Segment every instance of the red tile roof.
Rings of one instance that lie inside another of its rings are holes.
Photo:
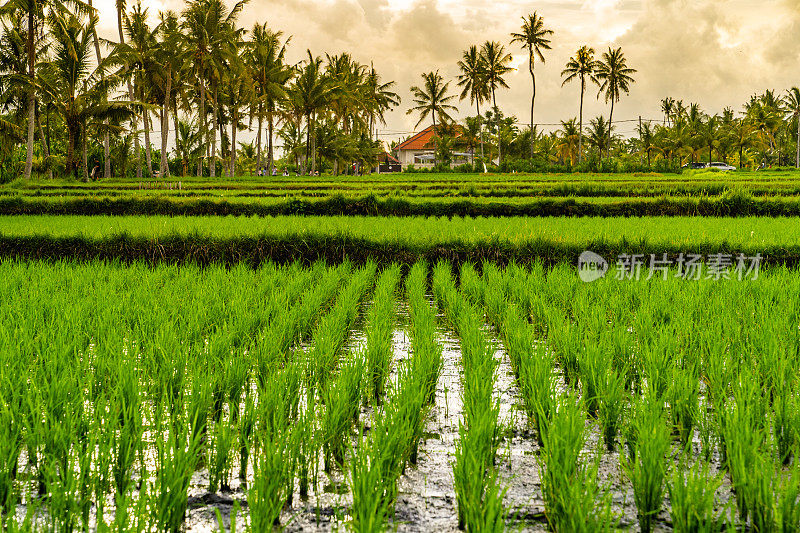
[[[395,147],[395,150],[423,150],[432,148],[431,140],[433,136],[433,126],[430,126],[425,129]]]

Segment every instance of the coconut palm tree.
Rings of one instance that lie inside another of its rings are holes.
[[[654,147],[655,133],[649,122],[644,122],[637,127],[637,133],[639,134],[642,150],[645,151],[647,158],[648,168],[651,167],[651,153]]]
[[[268,173],[271,173],[274,162],[273,143],[275,122],[278,115],[279,104],[286,98],[286,88],[294,73],[294,69],[285,63],[285,54],[291,38],[283,40],[283,32],[270,30],[266,25],[256,23],[253,28],[246,56],[246,62],[249,68],[255,91],[252,114],[256,116],[258,123],[256,139],[257,156],[257,169],[262,167],[262,137],[263,123],[266,118],[267,125],[267,163]]]
[[[445,83],[442,77],[437,70],[436,72],[429,72],[422,75],[423,81],[422,87],[416,86],[411,86],[411,91],[413,95],[414,106],[407,111],[407,114],[419,113],[420,118],[415,127],[419,126],[429,115],[432,119],[434,132],[436,130],[437,116],[440,122],[446,121],[453,122],[449,112],[458,110],[450,103],[456,96],[448,94],[450,82]],[[436,147],[433,152],[436,153]]]
[[[670,126],[670,118],[674,110],[675,101],[672,97],[668,97],[661,100],[661,110],[664,114],[664,125]]]
[[[296,109],[297,113],[305,119],[306,125],[306,165],[311,157],[312,167],[312,173],[316,168],[316,160],[312,146],[313,137],[314,121],[317,113],[323,109],[328,104],[333,88],[328,78],[324,75],[322,59],[313,55],[310,50],[307,50],[307,58],[298,68],[298,72],[290,89],[292,104]]]
[[[700,123],[694,136],[698,143],[705,148],[708,147],[709,161],[710,164],[713,160],[713,150],[717,142],[719,133],[720,121],[719,116],[715,115],[713,116],[709,116],[707,120]]]
[[[613,115],[615,102],[619,101],[622,93],[628,94],[630,91],[630,87],[635,81],[631,75],[637,72],[636,70],[627,66],[626,59],[621,47],[616,49],[609,48],[607,52],[604,52],[602,59],[597,62],[596,71],[595,75],[600,84],[598,95],[603,94],[606,102],[611,104],[609,119],[608,124],[613,126]],[[610,149],[611,143],[609,138],[608,148]],[[609,127],[609,136],[611,133],[612,127]],[[610,158],[610,151],[608,155]]]
[[[792,87],[788,92],[785,101],[786,108],[790,116],[797,122],[796,147],[796,168],[800,169],[800,88],[796,87]]]
[[[560,152],[562,161],[569,159],[570,164],[574,165],[578,155],[580,140],[580,131],[575,118],[560,122],[562,126],[558,133],[561,137],[561,141],[558,147]]]
[[[133,112],[132,102],[109,101],[108,96],[121,80],[118,74],[106,71],[107,64],[114,65],[116,60],[114,52],[92,70],[92,49],[93,37],[98,17],[92,13],[84,23],[83,18],[73,13],[58,14],[52,11],[48,17],[51,38],[54,44],[52,67],[52,84],[41,87],[53,98],[55,106],[63,118],[67,131],[67,169],[77,177],[79,165],[76,153],[79,143],[83,158],[83,178],[88,179],[87,156],[87,139],[89,126],[103,127],[107,120],[110,124],[129,119]]]
[[[504,47],[501,43],[493,41],[487,41],[482,45],[480,53],[482,57],[486,75],[485,79],[488,89],[491,94],[493,107],[497,109],[496,98],[496,88],[509,88],[503,77],[513,69],[508,64],[512,61],[512,56],[506,52]]]
[[[530,127],[534,128],[534,118],[536,91],[536,80],[534,66],[535,57],[538,57],[541,63],[545,63],[545,58],[542,51],[551,49],[551,41],[549,38],[554,32],[544,26],[543,18],[535,12],[523,18],[523,24],[520,33],[511,33],[512,43],[517,42],[521,44],[522,48],[527,49],[529,57],[529,70],[532,80],[532,93],[530,117]],[[530,151],[531,159],[534,156],[535,144],[534,136],[531,136]]]
[[[457,85],[462,88],[459,99],[463,101],[464,99],[469,98],[471,104],[476,104],[477,116],[480,122],[481,116],[480,105],[489,98],[488,86],[486,80],[487,74],[484,59],[477,46],[473,45],[467,50],[463,52],[462,59],[458,62],[458,66],[461,72],[458,76],[457,80]],[[481,159],[484,159],[483,138],[483,125],[479,122],[480,126],[479,131],[481,155]]]
[[[159,12],[160,24],[155,30],[159,38],[153,56],[153,62],[155,69],[154,78],[161,93],[161,115],[160,120],[161,126],[160,176],[165,177],[169,175],[168,155],[167,148],[168,143],[170,112],[173,101],[177,106],[177,101],[173,93],[176,83],[185,67],[185,49],[177,14],[171,11]]]
[[[599,86],[600,83],[595,74],[597,69],[597,62],[594,58],[594,49],[584,44],[567,63],[565,68],[561,74],[564,79],[562,83],[562,87],[568,83],[576,79],[580,80],[580,85],[581,89],[580,94],[579,123],[578,154],[578,164],[582,163],[583,127],[583,104],[587,80]]]
[[[211,177],[215,176],[216,156],[216,144],[219,112],[218,101],[220,85],[227,69],[226,60],[237,53],[242,31],[236,28],[236,21],[247,0],[239,0],[229,11],[222,0],[188,0],[187,5],[182,14],[181,28],[184,35],[187,54],[191,60],[193,80],[199,90],[199,112],[204,139],[207,147],[209,132],[211,137],[211,149],[209,165]],[[210,95],[211,102],[212,128],[208,127],[206,106]],[[202,175],[202,162],[198,161],[197,176]]]
[[[41,31],[40,23],[46,20],[53,8],[64,11],[65,5],[56,0],[10,0],[0,7],[0,16],[5,17],[15,12],[25,12],[27,30],[25,34],[26,40],[25,58],[27,62],[27,79],[26,116],[27,120],[26,159],[23,177],[29,178],[32,171],[33,154],[35,138],[36,114],[36,78],[37,48],[36,43]],[[75,15],[84,15],[94,10],[80,0],[71,0],[70,5]]]
[[[149,9],[143,8],[140,1],[133,6],[130,12],[124,15],[123,20],[128,40],[127,44],[119,43],[118,48],[118,56],[122,59],[133,82],[134,96],[139,101],[152,104],[155,96],[154,87],[156,83],[155,74],[158,69],[156,61],[159,46],[158,39],[158,29],[150,28],[148,23],[149,15]],[[150,137],[150,129],[149,111],[147,107],[141,107],[141,115],[143,126],[145,150],[145,160],[148,176],[153,179],[152,156],[152,147]]]
[[[364,101],[364,106],[369,119],[369,138],[374,139],[373,134],[376,134],[377,124],[386,125],[385,114],[389,110],[400,105],[401,99],[393,90],[396,84],[395,81],[383,82],[380,76],[372,65],[363,83]]]

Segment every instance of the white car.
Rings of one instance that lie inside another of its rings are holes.
[[[722,171],[736,171],[737,167],[732,166],[725,163],[719,162],[713,162],[708,164],[706,168],[711,169]]]

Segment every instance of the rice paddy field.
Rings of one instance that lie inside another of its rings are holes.
[[[587,202],[618,201],[626,190],[634,201],[658,203],[661,196],[697,201],[694,183],[718,181],[720,201],[739,204],[756,193],[791,204],[796,172],[667,176],[507,176],[407,175],[353,178],[292,178],[281,184],[244,179],[217,183],[188,180],[179,188],[139,189],[139,183],[13,183],[0,189],[0,480],[0,531],[218,531],[491,532],[500,531],[787,532],[800,530],[800,244],[800,219],[796,216],[526,216],[468,216],[461,201],[491,202],[491,191],[510,192],[511,203],[561,190],[585,190]],[[387,187],[386,194],[448,206],[454,216],[369,215],[171,216],[167,213],[11,214],[3,197],[18,202],[70,202],[88,198],[187,201],[218,193],[245,206],[296,193],[346,199],[385,194],[371,181]],[[765,262],[755,277],[705,276],[688,280],[675,270],[631,280],[610,275],[588,284],[582,281],[575,263],[582,250],[595,250],[613,263],[615,254],[759,254]]]

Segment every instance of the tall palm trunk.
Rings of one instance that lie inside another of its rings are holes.
[[[483,127],[483,120],[481,116],[480,109],[480,103],[476,98],[476,104],[477,114],[479,121],[480,150],[482,164],[486,165],[485,164],[484,146]]]
[[[532,160],[535,152],[535,138],[533,134],[536,90],[536,80],[534,70],[534,52],[532,47],[529,43],[529,69],[532,79],[532,95],[530,117],[531,145],[530,143],[530,156]]]
[[[796,159],[796,168],[800,169],[800,114],[798,114],[797,121],[798,119],[797,134]]]
[[[256,138],[257,146],[257,163],[256,167],[257,171],[260,171],[262,166],[262,144],[263,122],[263,104],[259,102],[258,111],[258,119],[257,140]]]
[[[306,155],[303,172],[302,171],[301,175],[305,175],[305,167],[307,167],[310,155],[311,139],[311,117],[310,112],[306,117],[307,128],[306,135]]]
[[[106,130],[103,141],[104,151],[104,178],[108,179],[111,178],[110,142],[110,134],[107,128]],[[93,34],[94,47],[95,49],[98,67],[102,61],[101,51],[97,34],[96,29],[94,29]],[[108,118],[103,122],[108,128],[109,123]],[[92,6],[92,0],[89,0],[88,4],[91,9]],[[104,74],[101,73],[101,78],[104,78]]]
[[[271,175],[274,164],[273,138],[274,132],[274,120],[272,111],[269,111],[267,116],[268,128],[268,165],[267,167],[268,171],[268,175]]]
[[[45,159],[49,161],[50,155],[49,148],[49,144],[45,136],[43,128],[41,122],[41,116],[40,112],[37,116],[37,128],[39,132],[39,136],[41,141],[43,152]],[[48,163],[48,179],[53,179],[53,175],[52,166]]]
[[[312,148],[311,155],[312,159],[312,163],[311,174],[313,175],[316,171],[316,137],[313,131],[311,137]],[[312,118],[312,125],[315,121],[315,115]]]
[[[177,153],[180,153],[181,157],[181,177],[185,177],[188,172],[188,160],[184,156],[179,150],[179,122],[177,108],[177,100],[173,109],[173,123],[175,143],[175,148]]]
[[[611,101],[611,106],[608,126],[609,130],[608,141],[607,152],[607,156],[610,160],[610,152],[612,143],[613,135],[613,124],[614,102],[615,104],[613,97]]]
[[[138,121],[135,114],[133,114],[132,123],[132,128],[135,132],[134,137],[134,150],[136,161],[136,174],[138,180],[142,178],[140,151],[140,145],[138,131]],[[120,44],[125,44],[122,16],[122,6],[118,0],[116,5],[117,11],[117,21]],[[130,101],[134,101],[134,90],[133,85],[129,79],[127,83],[128,96]]]
[[[150,135],[150,129],[149,112],[145,110],[143,116],[144,129],[145,141],[145,152],[147,169],[147,173],[150,178],[153,179],[152,161],[152,155]]]
[[[169,128],[169,111],[171,98],[172,82],[172,73],[171,67],[167,69],[165,87],[165,94],[162,108],[161,133],[161,148],[160,174],[163,179],[169,175],[168,158],[167,148]]]
[[[210,177],[214,178],[216,175],[216,163],[217,141],[218,115],[219,110],[218,107],[218,88],[215,83],[212,99],[212,126],[213,130],[212,134],[211,147],[210,173]]]
[[[578,151],[578,164],[580,165],[582,162],[582,149],[583,131],[582,124],[584,92],[585,92],[585,80],[583,76],[581,76],[581,93],[580,98],[579,121],[579,128]]]
[[[235,104],[231,114],[232,115],[231,136],[231,146],[230,169],[230,177],[233,178],[235,177],[236,165],[236,141],[238,118],[238,109],[237,104]]]
[[[86,120],[84,119],[81,124],[81,128],[82,162],[83,180],[89,182],[88,159],[88,139],[87,141],[88,133],[86,124]]]
[[[433,114],[432,112],[433,128],[434,153],[434,168],[437,164],[438,150],[437,143],[436,122],[435,111]]]
[[[26,179],[30,178],[32,171],[33,154],[35,127],[35,47],[34,43],[35,21],[35,7],[31,1],[31,9],[28,13],[27,57],[28,61],[29,79],[30,85],[28,89],[28,107],[27,111],[28,121],[26,160],[24,171],[24,176]]]
[[[205,84],[201,82],[200,85],[200,108],[201,126],[200,139],[203,148],[207,147],[207,127],[206,104],[206,97]],[[202,150],[199,159],[198,157],[196,176],[198,177],[202,177],[203,171],[203,153],[208,150]]]

